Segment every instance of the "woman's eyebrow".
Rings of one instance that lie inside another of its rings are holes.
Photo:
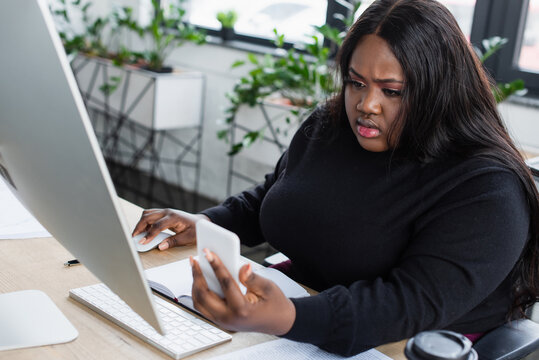
[[[397,83],[402,84],[405,82],[404,81],[393,78],[387,78],[385,79],[373,79],[373,82],[378,83]],[[351,67],[349,67],[349,72],[355,75],[361,79],[365,80],[365,77],[360,74]]]
[[[365,79],[362,75],[357,72],[351,67],[349,67],[349,73],[351,73],[362,79]]]

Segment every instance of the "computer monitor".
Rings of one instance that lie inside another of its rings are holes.
[[[123,216],[118,199],[81,96],[48,7],[44,0],[1,0],[0,6],[0,152],[3,164],[19,198],[48,231],[95,275],[159,332],[164,333],[149,290],[139,256],[132,243],[129,228]]]

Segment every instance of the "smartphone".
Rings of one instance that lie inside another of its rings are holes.
[[[206,248],[218,256],[236,282],[240,285],[240,289],[244,290],[239,281],[238,277],[240,266],[240,242],[239,238],[236,234],[209,221],[202,219],[196,222],[197,247],[198,259],[202,271],[210,290],[218,294],[219,296],[224,297],[222,289],[218,280],[215,275],[213,269],[207,260],[203,251]]]

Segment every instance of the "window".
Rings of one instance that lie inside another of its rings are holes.
[[[308,41],[309,37],[314,34],[312,25],[323,25],[327,21],[337,25],[333,15],[337,12],[343,13],[345,8],[339,5],[339,0],[283,0],[279,1],[269,0],[258,1],[248,0],[192,0],[187,3],[189,21],[198,26],[212,30],[219,30],[220,26],[215,17],[218,11],[229,10],[235,10],[238,14],[238,20],[235,26],[236,33],[245,36],[261,39],[266,39],[270,40],[274,38],[273,29],[277,29],[279,33],[284,34],[286,41],[291,43]],[[463,31],[469,38],[471,30],[475,0],[440,0],[443,4],[449,8],[456,18]],[[366,9],[375,0],[362,0],[358,15]],[[161,0],[162,4],[176,0]]]
[[[479,45],[482,39],[494,36],[500,36],[508,39],[508,43],[496,54],[487,60],[486,65],[497,81],[508,82],[518,78],[523,79],[530,95],[539,96],[539,0],[477,0],[472,29],[472,42]]]
[[[526,17],[524,31],[520,48],[518,64],[519,68],[535,72],[539,72],[539,0],[530,0]]]
[[[463,33],[470,39],[474,10],[476,2],[475,0],[440,0],[440,2],[447,7],[456,19]]]
[[[456,19],[461,29],[466,36],[470,39],[474,11],[476,0],[437,0],[441,3],[448,8]],[[364,10],[374,2],[374,0],[363,0],[356,16],[358,17]]]
[[[194,24],[209,29],[220,30],[220,25],[216,19],[217,11],[234,10],[238,13],[238,19],[234,29],[237,34],[270,40],[274,38],[273,30],[275,27],[280,34],[285,34],[286,42],[305,42],[314,32],[312,25],[322,25],[326,22],[327,0],[282,0],[278,1],[272,0],[230,0],[226,1],[220,0],[192,0],[189,5],[189,21]]]
[[[483,39],[498,35],[508,39],[508,43],[497,53],[488,59],[485,65],[497,81],[509,82],[517,78],[523,79],[530,94],[539,95],[539,0],[438,0],[452,12],[464,33],[474,45],[480,45]],[[189,22],[207,29],[211,35],[221,28],[215,17],[218,11],[234,9],[238,14],[238,21],[235,27],[237,40],[269,45],[274,37],[273,28],[285,35],[285,39],[288,43],[305,42],[314,32],[311,25],[321,25],[327,22],[334,26],[340,26],[334,15],[338,13],[346,15],[346,7],[342,5],[346,0],[184,0],[187,6]],[[368,7],[374,0],[363,0],[358,14]],[[180,0],[161,0],[162,4]]]

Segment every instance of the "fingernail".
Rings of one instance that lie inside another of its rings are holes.
[[[159,249],[161,250],[165,250],[169,248],[169,244],[168,241],[165,241],[159,244]]]
[[[246,272],[246,276],[249,277],[251,276],[252,272],[251,264],[248,264]]]
[[[139,244],[143,244],[146,240],[146,237],[143,237],[139,242]]]
[[[203,250],[207,259],[210,263],[214,261],[214,258],[211,252],[206,248]]]
[[[194,265],[194,260],[192,256],[189,256],[189,261],[192,268]]]

